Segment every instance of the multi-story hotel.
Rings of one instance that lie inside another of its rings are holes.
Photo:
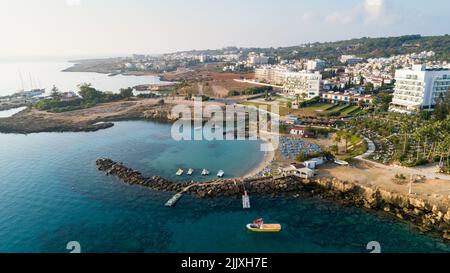
[[[320,88],[322,76],[319,72],[314,73],[304,72],[287,72],[286,75],[285,82],[283,87],[285,91],[292,95],[300,95],[304,97],[309,99],[317,97],[320,95]]]
[[[410,69],[396,70],[395,81],[396,79],[394,97],[390,107],[391,112],[410,113],[418,111],[422,109],[429,110],[433,110],[439,96],[444,95],[450,90],[450,69],[427,69],[425,65],[415,65]]]
[[[283,90],[291,95],[300,95],[306,98],[313,98],[319,96],[322,77],[319,72],[313,73],[303,71],[299,72],[292,72],[282,68],[272,67],[263,67],[255,70],[255,78],[257,81],[277,85],[283,88]]]
[[[285,83],[286,74],[288,70],[284,68],[276,67],[265,66],[260,68],[255,69],[255,79],[260,82],[268,83],[281,86]]]

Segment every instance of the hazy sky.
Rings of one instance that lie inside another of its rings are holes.
[[[264,47],[297,45],[304,42],[329,41],[366,36],[392,36],[408,34],[421,34],[425,35],[450,34],[450,1],[438,0],[290,0],[0,0],[0,56],[33,55],[118,55],[134,53],[160,53],[178,50],[217,48],[234,45],[247,47],[252,46]]]

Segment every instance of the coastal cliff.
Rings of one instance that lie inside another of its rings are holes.
[[[343,204],[381,211],[404,221],[408,221],[416,226],[423,232],[439,233],[444,240],[450,240],[450,209],[441,207],[428,201],[423,200],[417,197],[392,192],[379,188],[369,187],[352,182],[342,181],[335,178],[302,179],[295,176],[254,178],[250,179],[229,179],[217,180],[198,184],[193,182],[178,183],[156,176],[149,178],[144,177],[141,173],[125,166],[110,159],[98,159],[96,163],[100,171],[104,171],[108,175],[116,176],[126,183],[132,185],[139,185],[156,191],[177,192],[185,191],[200,198],[210,197],[242,195],[246,191],[250,194],[299,194],[313,196],[337,201]]]

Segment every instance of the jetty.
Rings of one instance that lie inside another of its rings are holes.
[[[176,194],[170,199],[166,202],[165,206],[167,207],[171,207],[175,206],[176,202],[182,197],[182,193],[178,193]]]
[[[199,185],[197,184],[193,184],[188,186],[182,191],[178,193],[177,193],[172,197],[165,203],[165,207],[174,207],[179,200],[180,200],[184,193],[186,193],[190,188]]]
[[[249,209],[251,208],[250,203],[250,198],[247,193],[246,191],[245,193],[242,197],[243,208],[245,209]]]
[[[143,176],[140,172],[127,167],[110,159],[100,159],[96,162],[99,170],[103,171],[108,175],[112,175],[121,179],[124,183],[141,186],[152,190],[177,193],[165,204],[172,207],[185,193],[201,198],[225,197],[230,196],[242,196],[243,207],[250,207],[249,194],[264,195],[292,194],[292,196],[313,196],[337,201],[344,204],[381,211],[403,220],[407,220],[418,227],[423,232],[439,233],[444,240],[450,240],[450,206],[441,206],[429,199],[424,199],[419,196],[413,196],[408,194],[389,191],[376,186],[366,186],[356,182],[343,181],[336,178],[322,177],[315,179],[309,179],[288,175],[276,178],[271,176],[256,178],[214,180],[202,183],[186,182],[178,183],[156,176],[148,178]],[[241,187],[236,186],[241,183],[245,186],[244,197]]]

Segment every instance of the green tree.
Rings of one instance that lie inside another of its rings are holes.
[[[369,82],[367,82],[364,87],[366,92],[369,92],[370,93],[374,91],[374,87],[373,83]]]
[[[53,99],[56,100],[61,100],[62,96],[62,95],[59,90],[55,85],[53,85],[51,90],[51,94],[50,94]]]
[[[133,88],[129,87],[128,88],[124,88],[120,89],[120,96],[123,98],[128,98],[133,97]]]
[[[92,84],[84,83],[78,86],[80,95],[83,99],[83,101],[89,104],[101,102],[104,98],[104,93],[100,91],[97,90],[90,85]]]
[[[436,104],[434,114],[437,120],[444,120],[450,113],[450,90],[449,90],[446,95],[445,95],[441,93],[436,102]]]
[[[381,93],[377,94],[374,100],[375,107],[379,110],[379,111],[384,112],[388,111],[391,101],[392,103],[393,95],[390,94],[385,92],[379,92]]]

